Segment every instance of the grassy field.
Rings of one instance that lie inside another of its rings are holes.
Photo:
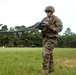
[[[0,48],[0,75],[40,75],[40,73],[39,73],[42,69],[42,48]],[[76,75],[76,48],[55,48],[54,51],[54,56],[55,68],[55,72],[48,75]]]

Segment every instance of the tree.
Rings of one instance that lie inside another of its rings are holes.
[[[72,35],[74,33],[72,33],[70,28],[67,28],[65,32],[64,31],[63,35],[68,36]]]
[[[59,37],[58,41],[58,45],[56,46],[61,47],[76,47],[76,34],[70,31],[72,30],[69,28],[67,28],[63,35]]]
[[[3,25],[5,26],[2,26],[2,31],[4,31],[8,30],[7,25]]]

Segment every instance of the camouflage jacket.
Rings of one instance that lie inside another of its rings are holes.
[[[48,28],[47,27],[45,25],[41,30],[43,38],[46,37],[58,37],[58,33],[61,32],[63,27],[62,22],[57,16],[53,15],[52,18],[50,18],[46,17],[42,19],[42,22],[48,22]],[[51,31],[48,29],[49,27],[51,29],[56,28],[56,31]]]

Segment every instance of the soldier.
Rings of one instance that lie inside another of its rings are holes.
[[[62,31],[63,26],[62,25],[62,21],[56,16],[52,14],[56,11],[55,10],[53,6],[47,6],[45,9],[45,11],[47,15],[48,16],[44,18],[43,17],[42,22],[47,22],[48,24],[47,28],[46,26],[43,26],[41,30],[43,39],[43,53],[42,51],[43,59],[43,70],[42,71],[43,75],[47,75],[49,73],[54,72],[54,67],[53,54],[53,50],[55,46],[57,43],[58,33]],[[51,31],[51,29],[52,29],[52,30]]]

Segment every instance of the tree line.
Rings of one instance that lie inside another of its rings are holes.
[[[38,47],[42,47],[42,43],[43,45],[42,40],[41,32],[37,29],[33,29],[33,30],[23,32],[13,33],[8,33],[0,34],[0,46],[13,47],[31,47],[29,46]],[[70,31],[72,30],[69,28],[67,28],[65,32],[64,31],[63,35],[59,35],[58,41],[58,45],[57,43],[56,47],[62,47],[62,48],[66,47],[70,47],[75,48],[76,46],[76,34]],[[23,25],[19,26],[17,26],[13,27],[15,28],[11,27],[8,29],[7,25],[0,24],[0,26],[2,30],[0,31],[4,31],[11,30],[11,31],[23,28],[25,28],[27,27]]]

